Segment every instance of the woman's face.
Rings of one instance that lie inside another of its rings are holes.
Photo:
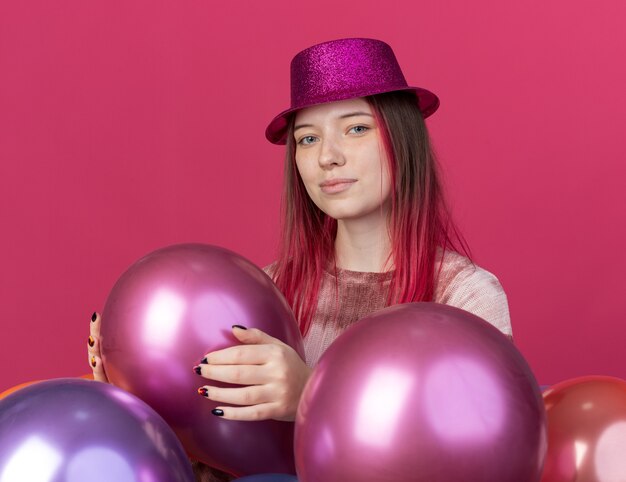
[[[362,98],[358,98],[310,107],[298,112],[295,119],[294,136],[296,147],[296,164],[307,191],[314,203],[326,214],[338,220],[360,219],[369,217],[377,218],[388,213],[391,190],[387,159],[383,148],[379,130],[370,105]]]

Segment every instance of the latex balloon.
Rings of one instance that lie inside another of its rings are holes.
[[[17,391],[21,390],[21,389],[38,382],[39,381],[27,381],[29,382],[24,382],[9,388],[0,393],[0,400]]]
[[[40,382],[42,380],[36,380],[34,381],[30,381],[21,383],[15,386],[11,387],[0,393],[0,400],[17,391],[32,384]],[[79,377],[84,379],[93,380],[93,374],[86,374]]]
[[[295,443],[297,474],[301,482],[323,481],[332,482],[358,481],[435,482],[479,481],[484,482],[535,482],[539,480],[546,450],[545,414],[539,387],[527,363],[511,341],[489,323],[463,310],[435,303],[409,303],[386,308],[370,315],[349,328],[337,338],[321,358],[304,390],[297,413]]]
[[[261,473],[295,473],[293,454],[293,423],[269,420],[252,422],[230,421],[212,415],[211,410],[218,405],[198,395],[197,388],[208,382],[193,372],[193,366],[199,363],[204,354],[239,343],[232,334],[232,324],[255,327],[288,344],[304,357],[301,335],[287,302],[271,280],[264,272],[242,257],[223,248],[198,244],[185,244],[164,248],[149,254],[132,265],[116,283],[108,298],[102,315],[101,346],[103,365],[110,381],[138,396],[160,413],[175,431],[189,454],[208,465],[239,476]]]
[[[298,482],[298,479],[294,476],[283,474],[260,474],[258,475],[247,476],[242,478],[236,479],[236,482]]]
[[[626,482],[626,381],[614,377],[588,376],[569,380],[556,384],[544,393],[544,398],[548,424],[548,450],[542,482]]]
[[[13,393],[23,388],[33,384],[42,381],[40,380],[36,380],[34,381],[30,381],[21,383],[15,386],[11,387],[0,393],[0,400]],[[91,374],[86,374],[81,376],[80,378],[91,380],[93,380],[93,374],[89,373]]]
[[[79,379],[56,379],[33,384],[0,400],[0,482],[112,482],[137,482],[141,481],[162,482],[193,482],[194,478],[190,463],[179,440],[161,417],[145,403],[127,392],[108,384]]]

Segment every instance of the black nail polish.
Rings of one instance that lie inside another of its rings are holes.
[[[212,414],[216,416],[220,416],[220,417],[224,415],[224,414],[223,410],[219,409],[213,409],[211,412]]]
[[[90,362],[91,366],[94,368],[96,367],[97,363],[95,357],[92,356]]]
[[[208,398],[208,389],[204,387],[201,387],[197,389],[198,394],[199,394],[207,398]]]
[[[197,375],[201,375],[201,367],[199,366],[194,366],[193,368],[195,372]]]
[[[237,324],[233,325],[232,324],[232,328],[236,328],[244,330],[246,330],[248,329],[244,326]]]
[[[91,320],[93,322],[95,322],[97,318],[97,314],[95,311],[92,315]]]
[[[95,343],[95,342],[94,338],[90,335],[89,334],[88,341],[88,345],[91,347],[93,347]]]

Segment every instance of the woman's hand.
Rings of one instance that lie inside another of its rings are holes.
[[[244,345],[234,346],[207,354],[200,364],[194,368],[199,375],[212,380],[246,386],[234,388],[223,388],[207,385],[202,387],[197,391],[212,401],[236,405],[238,407],[220,406],[213,410],[213,414],[232,420],[244,420],[248,421],[271,419],[293,422],[303,388],[312,372],[293,348],[258,329],[247,329],[236,324],[233,328],[233,334]]]
[[[99,340],[101,318],[98,313],[94,312],[91,319],[90,326],[90,334],[88,340],[88,359],[95,380],[105,382],[109,382],[105,373],[100,354],[100,338]]]

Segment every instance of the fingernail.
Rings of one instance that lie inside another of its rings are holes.
[[[93,347],[95,343],[95,341],[91,335],[88,338],[88,345],[91,347]]]
[[[194,366],[193,368],[194,370],[197,375],[201,375],[201,368],[198,364],[198,366]]]
[[[241,325],[236,324],[231,326],[233,327],[231,328],[236,328],[244,330],[248,330],[247,329],[246,327]]]
[[[208,364],[208,362],[207,357],[204,357],[200,362],[200,364]]]
[[[208,398],[208,389],[204,387],[201,387],[197,389],[198,394],[203,396],[207,398]]]
[[[94,356],[92,356],[91,359],[91,365],[94,369],[96,366],[96,360]]]
[[[211,412],[212,414],[216,416],[220,416],[220,417],[224,415],[224,414],[223,410],[219,409],[213,409]]]
[[[97,314],[95,311],[92,315],[91,320],[93,322],[95,322],[97,318]]]

